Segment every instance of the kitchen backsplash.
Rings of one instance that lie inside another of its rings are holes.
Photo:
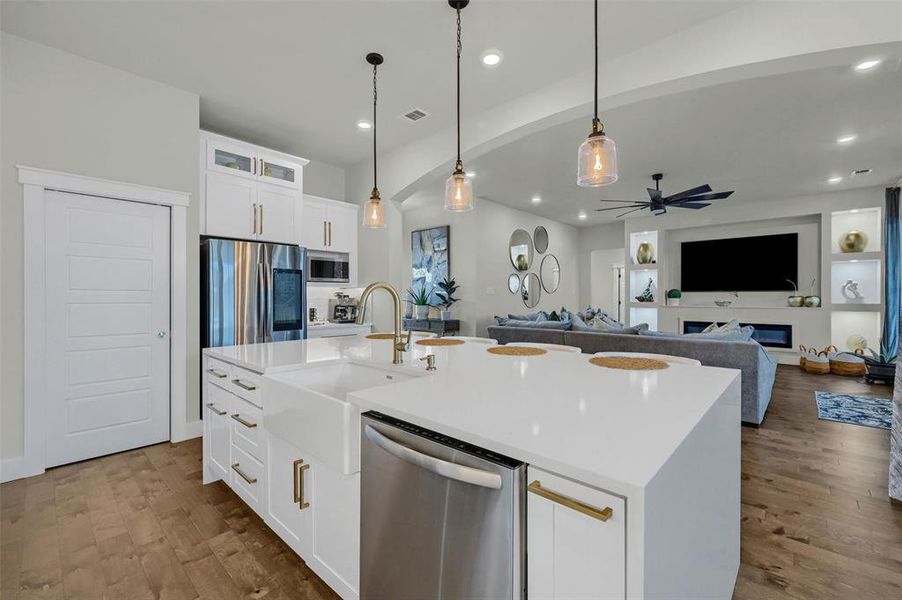
[[[359,298],[364,288],[323,287],[317,286],[307,286],[307,304],[308,308],[315,308],[317,312],[317,319],[321,321],[328,320],[328,304],[330,299],[334,298],[335,292],[340,291],[354,298]]]

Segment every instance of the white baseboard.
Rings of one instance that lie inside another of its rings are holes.
[[[177,431],[173,430],[171,433],[171,442],[176,443],[199,437],[201,437],[203,433],[203,421],[199,419],[185,424]]]
[[[0,460],[0,483],[4,483],[15,480],[42,474],[45,470],[28,464],[24,456]]]

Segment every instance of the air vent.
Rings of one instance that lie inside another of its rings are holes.
[[[869,169],[862,169],[854,170],[851,175],[853,177],[869,175],[872,171],[872,169],[867,168]]]
[[[402,115],[402,118],[406,119],[412,122],[416,122],[429,116],[429,113],[417,108],[415,108]]]

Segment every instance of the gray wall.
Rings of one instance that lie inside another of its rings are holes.
[[[23,194],[17,179],[16,164],[190,192],[195,202],[199,177],[198,152],[199,98],[195,95],[4,33],[2,37],[2,85],[0,91],[0,169],[2,197],[0,204],[0,273],[0,391],[0,458],[11,458],[22,454],[23,431]],[[197,364],[198,276],[197,225],[196,210],[188,210],[188,364]],[[188,421],[198,419],[198,369],[188,369],[187,397]]]
[[[581,283],[579,293],[579,307],[583,308],[591,302],[591,277],[590,268],[592,251],[601,250],[623,249],[625,236],[624,229],[624,224],[622,220],[612,222],[601,225],[579,229],[579,244],[578,259],[579,278]],[[603,307],[610,311],[612,307]]]

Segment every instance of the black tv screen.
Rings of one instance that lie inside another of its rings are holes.
[[[793,291],[790,280],[798,283],[798,233],[683,242],[681,246],[681,290],[689,292],[764,291]]]

